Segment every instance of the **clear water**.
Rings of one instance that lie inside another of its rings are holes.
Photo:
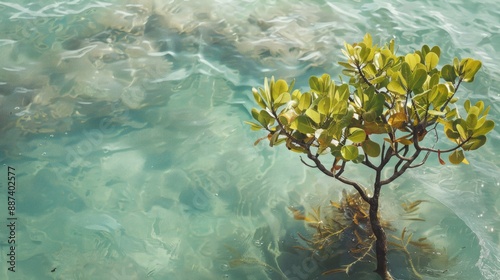
[[[500,31],[500,5],[498,1],[408,1],[283,1],[218,0],[202,1],[123,0],[119,1],[10,1],[0,1],[0,159],[3,165],[0,192],[2,228],[1,233],[0,279],[323,279],[319,274],[329,268],[304,260],[305,254],[291,248],[297,244],[297,231],[307,235],[307,227],[292,218],[288,205],[309,209],[339,198],[343,186],[302,165],[297,155],[288,153],[285,148],[272,149],[263,144],[253,147],[253,142],[263,135],[249,131],[242,121],[250,119],[251,87],[261,85],[264,75],[297,80],[297,85],[305,87],[308,76],[325,72],[338,76],[342,43],[358,41],[369,31],[380,44],[394,37],[400,45],[400,53],[419,48],[422,44],[441,45],[443,62],[456,56],[480,58],[484,65],[474,84],[463,86],[461,96],[486,99],[493,119],[500,125]],[[449,255],[450,263],[424,275],[426,279],[497,279],[500,275],[500,164],[498,158],[499,132],[498,125],[483,148],[468,155],[470,166],[440,166],[433,157],[424,168],[410,172],[383,191],[383,212],[401,230],[404,226],[421,236],[426,236]],[[8,271],[7,166],[16,167],[16,273]],[[427,199],[419,213],[426,221],[400,221],[401,201]],[[392,273],[399,279],[413,279],[404,263],[399,265],[398,255],[390,255]],[[375,274],[356,270],[349,279],[374,279]],[[372,178],[353,169],[365,184]]]

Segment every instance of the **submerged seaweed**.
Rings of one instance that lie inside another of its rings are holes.
[[[358,193],[349,193],[343,190],[341,202],[331,201],[326,211],[322,211],[321,207],[313,208],[312,212],[305,214],[293,207],[289,207],[295,219],[305,221],[309,227],[314,229],[311,236],[307,237],[299,233],[298,235],[305,244],[296,246],[294,248],[311,252],[310,257],[314,258],[327,267],[334,267],[323,272],[322,275],[328,275],[336,273],[344,273],[349,274],[355,271],[359,264],[372,262],[376,260],[374,245],[376,240],[371,228],[368,214],[369,206]],[[414,238],[413,233],[405,227],[399,236],[395,234],[388,234],[388,248],[391,254],[402,254],[413,278],[422,279],[424,274],[433,274],[437,271],[444,273],[447,269],[440,266],[448,266],[450,262],[445,250],[437,249],[426,237]],[[402,220],[424,221],[424,219],[415,216],[418,207],[424,200],[402,203],[404,212]],[[396,232],[395,228],[388,221],[380,220],[385,231]],[[436,265],[440,268],[429,268]]]

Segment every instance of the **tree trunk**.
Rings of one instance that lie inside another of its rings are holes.
[[[370,206],[369,215],[371,227],[374,234],[376,238],[375,249],[376,249],[377,267],[375,271],[378,274],[385,280],[394,280],[388,271],[387,264],[387,238],[384,230],[381,225],[378,214],[379,203],[379,199],[380,187],[375,187],[375,191],[373,196],[370,201]]]

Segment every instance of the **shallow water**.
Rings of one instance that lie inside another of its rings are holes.
[[[272,149],[264,144],[252,145],[262,134],[252,132],[242,122],[251,118],[249,111],[254,106],[250,89],[261,85],[265,75],[297,80],[299,88],[307,85],[308,76],[325,72],[338,77],[343,41],[356,42],[368,31],[379,44],[395,38],[400,47],[399,53],[420,48],[421,44],[441,45],[441,61],[449,61],[455,56],[479,58],[484,64],[474,83],[461,88],[460,94],[473,100],[486,99],[493,119],[500,124],[500,70],[499,3],[495,1],[288,1],[212,0],[208,1],[144,0],[114,1],[76,1],[63,2],[0,1],[0,157],[5,175],[9,166],[16,168],[16,273],[7,270],[8,236],[2,225],[0,279],[327,279],[319,274],[332,267],[305,261],[307,254],[292,248],[299,243],[297,233],[312,233],[301,222],[293,220],[288,205],[308,209],[338,199],[345,187],[302,165],[297,155],[288,153],[285,148]],[[422,168],[404,175],[383,192],[383,212],[400,232],[404,227],[431,240],[446,253],[448,262],[421,267],[426,279],[497,279],[500,275],[500,195],[499,128],[494,128],[486,145],[468,156],[470,166],[441,166],[434,157]],[[400,202],[425,199],[418,214],[425,222],[402,220]],[[413,278],[398,254],[390,255],[392,273],[399,279]],[[369,263],[354,270],[350,279],[374,279]],[[7,201],[7,178],[1,175],[0,201]],[[2,202],[1,219],[7,221],[7,206]],[[364,183],[370,182],[371,176],[361,176]],[[353,169],[354,174],[364,174],[361,169]]]

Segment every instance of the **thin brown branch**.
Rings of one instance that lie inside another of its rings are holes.
[[[417,145],[419,150],[424,151],[439,153],[445,153],[452,152],[460,148],[469,141],[472,137],[473,136],[470,136],[464,141],[456,146],[456,147],[445,150],[438,150],[430,148],[422,147],[419,146],[417,142]]]
[[[362,71],[362,69],[360,65],[358,64],[356,64],[356,67],[358,72],[362,78],[363,80],[368,86],[373,87],[374,91],[378,94],[381,94],[375,87],[366,77]],[[387,108],[392,108],[388,102],[386,101],[385,100],[384,104],[386,107]]]
[[[384,185],[388,184],[392,182],[405,173],[408,168],[410,168],[410,167],[414,160],[416,160],[416,159],[420,153],[420,152],[421,151],[417,150],[412,157],[412,160],[408,161],[402,166],[400,170],[394,170],[394,172],[392,176],[380,182],[380,185]]]
[[[301,162],[308,167],[313,168],[317,168],[317,166],[311,165],[305,162],[301,156],[300,158]]]
[[[378,169],[377,168],[369,159],[368,155],[365,152],[364,155],[365,158],[361,163],[366,166],[374,170]]]
[[[440,109],[441,112],[445,109],[448,104],[452,99],[458,90],[458,89],[460,86],[463,80],[464,79],[460,78],[457,83],[455,87],[454,85],[455,90],[453,94],[449,97],[445,103]]]
[[[353,186],[358,192],[363,199],[367,202],[369,202],[370,198],[367,194],[363,187],[359,184],[344,177],[340,176],[341,173],[335,174],[326,168],[319,159],[318,156],[314,155],[309,148],[306,149],[308,157],[311,160],[315,163],[316,167],[326,175],[330,177],[332,177],[340,181],[345,184]],[[345,162],[343,162],[343,167],[345,164]]]
[[[419,167],[423,165],[427,160],[430,154],[430,152],[427,152],[423,160],[419,163],[415,165],[411,165],[407,168],[409,169]]]
[[[341,167],[335,175],[337,176],[341,176],[345,170],[346,162],[347,161],[342,160],[342,164]]]

